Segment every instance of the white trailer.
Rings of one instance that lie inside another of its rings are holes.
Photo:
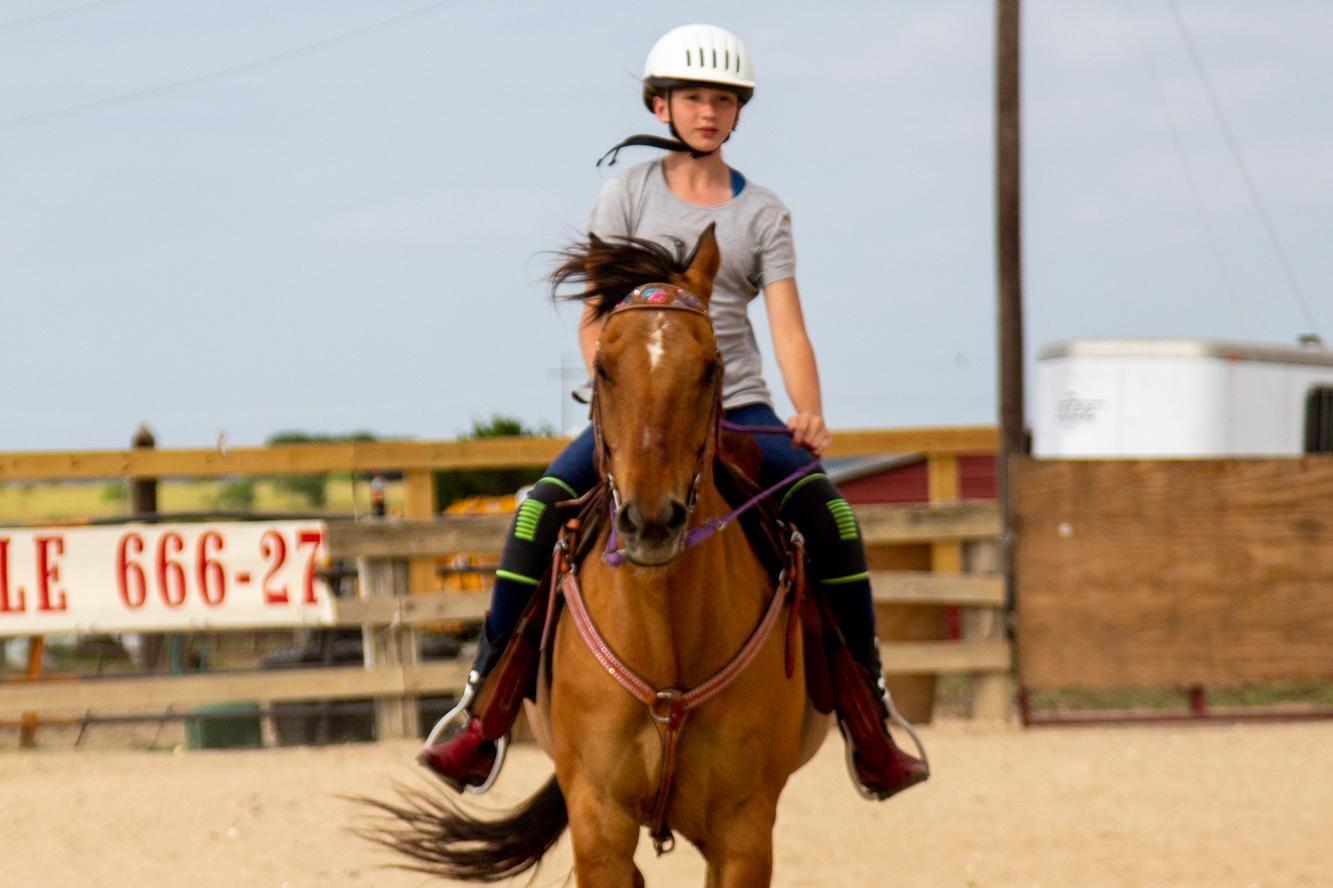
[[[1033,454],[1050,457],[1269,456],[1333,450],[1333,354],[1317,342],[1299,347],[1190,339],[1077,339],[1049,345],[1039,353],[1033,419]]]

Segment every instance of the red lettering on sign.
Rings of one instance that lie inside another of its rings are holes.
[[[135,610],[143,606],[147,597],[146,577],[143,568],[138,564],[130,560],[131,555],[141,554],[145,548],[142,537],[134,531],[123,535],[117,544],[117,581],[119,594],[122,601],[129,609]]]
[[[298,548],[306,545],[310,547],[304,573],[304,583],[305,603],[311,605],[316,604],[315,575],[317,559],[323,539],[322,534],[319,530],[303,530],[298,533]]]
[[[20,587],[17,591],[16,599],[11,601],[9,570],[9,554],[10,538],[0,538],[0,614],[25,611],[26,604],[24,590]]]
[[[62,536],[46,537],[39,536],[34,538],[36,547],[38,588],[38,612],[67,611],[67,598],[64,590],[52,588],[59,582],[59,565],[55,560],[64,555],[64,540]]]
[[[224,547],[223,537],[216,531],[207,531],[199,538],[197,565],[198,577],[200,592],[205,603],[215,607],[224,603],[226,596],[226,572],[220,560],[210,557],[213,553],[220,554]]]
[[[269,583],[285,563],[287,547],[284,537],[277,530],[269,530],[261,537],[261,552],[264,558],[272,560],[269,569],[264,576],[262,586],[265,604],[289,604],[288,589],[286,585],[271,590]]]
[[[156,561],[158,590],[167,606],[173,608],[182,607],[187,593],[185,571],[179,562],[171,560],[171,556],[184,550],[185,544],[180,534],[173,530],[163,534],[159,542]]]

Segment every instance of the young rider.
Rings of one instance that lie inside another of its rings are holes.
[[[763,459],[760,484],[768,488],[825,451],[832,439],[825,425],[815,356],[806,331],[796,280],[790,214],[774,192],[751,182],[724,162],[720,149],[736,130],[741,110],[755,90],[750,56],[736,37],[717,26],[689,25],[667,32],[649,52],[643,79],[643,102],[676,139],[634,135],[608,153],[630,145],[650,145],[669,150],[667,157],[636,165],[605,184],[586,226],[590,235],[647,237],[670,245],[674,238],[690,241],[710,223],[715,223],[722,259],[709,308],[724,363],[723,405],[727,420],[749,426],[779,426],[761,370],[761,359],[747,313],[748,304],[762,290],[782,379],[796,412],[786,423],[792,434],[756,434]],[[825,473],[818,467],[777,494],[782,517],[799,527],[806,539],[812,573],[863,673],[861,710],[878,713],[859,734],[840,710],[845,735],[853,746],[855,777],[866,793],[883,799],[927,777],[926,765],[899,750],[883,725],[881,700],[887,702],[874,627],[874,614],[865,552],[854,514]],[[560,524],[553,504],[583,494],[597,483],[592,429],[588,428],[561,453],[519,508],[506,541],[470,685],[475,690],[494,667],[549,562]],[[462,730],[423,751],[421,760],[457,788],[482,784],[493,769],[496,751],[470,713]],[[585,364],[591,368],[601,327],[589,306],[580,324],[579,341]]]

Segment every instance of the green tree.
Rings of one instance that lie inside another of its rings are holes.
[[[256,481],[250,477],[239,477],[228,480],[221,484],[214,498],[214,507],[225,510],[249,511],[253,508],[256,491]]]
[[[497,496],[513,493],[522,487],[533,483],[542,476],[542,469],[443,470],[435,473],[435,483],[437,508],[441,509],[458,500],[473,496]],[[470,431],[460,437],[468,439],[514,436],[528,437],[553,435],[554,431],[546,424],[530,429],[520,419],[494,414],[488,420],[473,419]]]
[[[323,508],[327,503],[327,489],[328,473],[313,473],[309,474],[275,476],[272,481],[274,489],[300,497],[312,508]],[[377,440],[374,434],[363,430],[341,435],[315,434],[290,430],[276,433],[270,436],[266,443],[271,446],[295,444],[330,443],[357,443]]]

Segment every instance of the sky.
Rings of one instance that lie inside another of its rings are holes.
[[[629,133],[658,131],[637,98],[643,59],[656,37],[678,24],[707,21],[737,32],[755,60],[757,92],[725,154],[729,163],[782,196],[793,213],[801,293],[822,376],[826,418],[834,430],[996,422],[993,130],[993,4],[987,0],[809,3],[482,2],[477,0],[0,0],[0,362],[6,405],[0,416],[0,450],[123,448],[142,421],[165,447],[259,444],[279,429],[446,439],[495,412],[562,429],[579,424],[567,372],[578,364],[573,311],[550,306],[542,279],[552,250],[578,235],[607,171],[593,162]],[[1333,79],[1328,64],[1333,8],[1326,0],[1027,0],[1023,36],[1024,301],[1029,393],[1040,346],[1079,336],[1207,337],[1288,344],[1311,329],[1333,338]],[[759,300],[751,309],[781,413],[787,410]],[[1208,79],[1200,80],[1171,11],[1175,4]],[[655,156],[650,149],[629,149],[622,164]]]

